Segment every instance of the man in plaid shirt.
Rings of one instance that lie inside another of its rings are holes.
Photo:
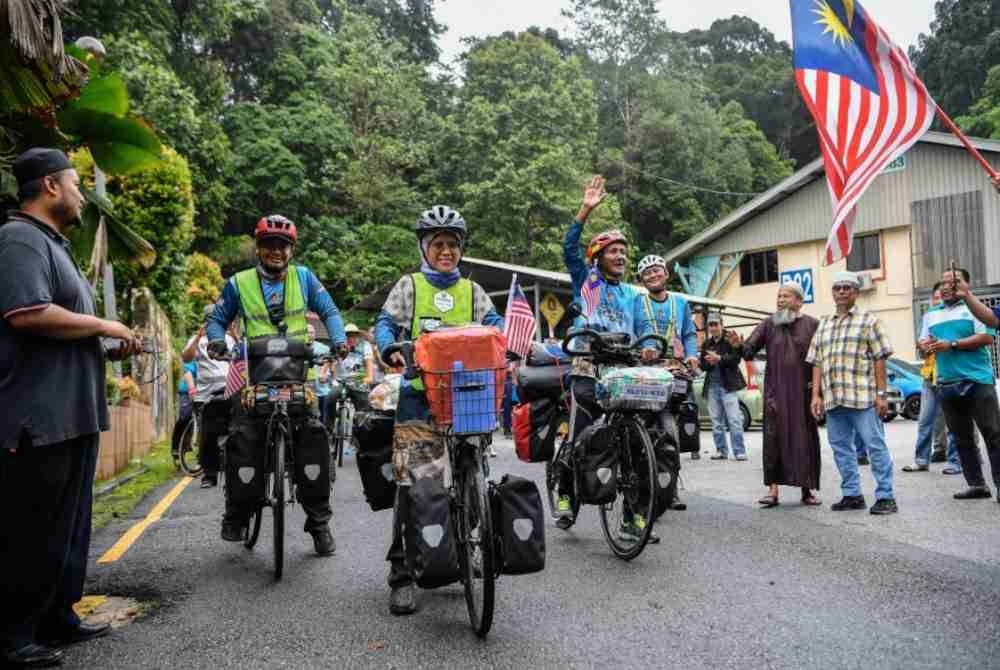
[[[831,506],[834,511],[863,509],[867,506],[860,487],[858,464],[854,446],[856,434],[867,447],[876,483],[876,501],[869,511],[873,514],[890,514],[898,511],[893,489],[893,464],[885,440],[882,418],[888,411],[885,361],[893,352],[882,325],[877,317],[855,306],[861,282],[854,272],[837,272],[833,278],[833,296],[837,313],[822,318],[811,344],[806,360],[813,365],[812,411],[818,420],[826,412],[828,437],[842,481],[843,499]]]

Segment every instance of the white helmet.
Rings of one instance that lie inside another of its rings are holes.
[[[642,258],[638,264],[637,272],[641,276],[643,272],[651,267],[657,266],[662,267],[666,272],[667,268],[667,263],[663,257],[656,255],[648,255]]]

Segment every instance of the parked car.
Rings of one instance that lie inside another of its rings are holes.
[[[896,357],[887,360],[887,379],[890,385],[894,386],[899,390],[902,397],[902,407],[899,413],[907,419],[915,420],[919,419],[921,395],[923,384],[923,379],[920,373],[920,365],[908,362]]]

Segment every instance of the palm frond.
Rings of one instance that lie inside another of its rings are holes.
[[[10,35],[10,41],[22,58],[28,62],[44,62],[50,66],[54,82],[66,76],[77,78],[86,75],[86,68],[84,64],[67,54],[64,47],[61,15],[66,9],[68,0],[0,0],[0,27]]]

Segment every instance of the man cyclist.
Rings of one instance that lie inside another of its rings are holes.
[[[228,281],[208,323],[209,351],[215,356],[222,356],[230,349],[224,338],[227,327],[238,317],[243,320],[245,340],[283,335],[291,339],[305,341],[308,337],[306,311],[314,311],[325,325],[336,350],[344,351],[346,339],[340,314],[332,298],[309,268],[290,264],[297,237],[296,225],[281,215],[270,215],[258,220],[255,230],[257,265],[236,274]],[[232,427],[226,446],[226,510],[222,525],[222,539],[229,541],[242,541],[253,509],[262,496],[265,476],[263,459],[266,436],[266,420],[250,418],[240,402],[234,402]],[[336,547],[331,530],[329,439],[323,426],[314,415],[297,426],[293,437],[297,497],[307,516],[304,530],[312,535],[316,552],[320,556],[332,555]]]
[[[415,339],[423,332],[441,325],[459,325],[474,323],[502,328],[504,319],[495,311],[492,301],[482,287],[468,279],[462,278],[458,269],[467,236],[467,226],[460,213],[450,207],[438,205],[422,213],[416,223],[415,230],[422,261],[420,272],[403,276],[391,290],[375,323],[376,347],[390,365],[402,367],[405,363],[399,353],[388,359],[383,355],[387,347],[400,339]],[[389,562],[390,612],[397,615],[413,613],[416,609],[413,579],[407,563],[402,530],[409,500],[404,490],[411,482],[406,462],[410,453],[420,450],[437,460],[444,454],[445,443],[428,422],[429,406],[419,381],[402,379],[396,413],[393,452],[394,473],[399,486],[394,508],[392,542],[386,558]]]
[[[687,365],[694,369],[698,367],[699,355],[697,335],[689,303],[684,297],[670,293],[667,289],[669,273],[665,259],[657,255],[647,255],[638,263],[637,270],[642,282],[648,293],[635,301],[634,318],[636,333],[640,337],[650,334],[661,335],[671,344],[673,358],[684,360]],[[687,507],[680,499],[677,489],[677,478],[675,477],[668,491],[669,500],[668,509],[683,510]],[[659,417],[660,430],[673,435],[676,441],[674,417],[666,409]],[[654,361],[660,352],[653,348],[645,348],[642,353],[643,361]],[[680,466],[679,452],[675,449],[668,456],[672,466],[679,474]]]
[[[638,290],[624,281],[627,264],[628,243],[623,233],[617,230],[605,231],[593,237],[586,249],[586,261],[580,249],[580,240],[584,225],[594,209],[602,203],[606,196],[604,178],[595,175],[585,188],[582,204],[566,234],[563,247],[564,260],[572,280],[574,301],[581,308],[581,315],[574,321],[574,327],[585,327],[602,332],[621,333],[631,338],[635,335],[635,303],[639,296]],[[581,358],[575,358],[571,375],[570,444],[588,426],[603,413],[596,399],[596,374],[592,363]],[[573,470],[564,464],[561,471],[557,509],[557,527],[567,530],[574,522],[570,495],[573,490]],[[633,523],[644,523],[643,519],[636,519]]]

